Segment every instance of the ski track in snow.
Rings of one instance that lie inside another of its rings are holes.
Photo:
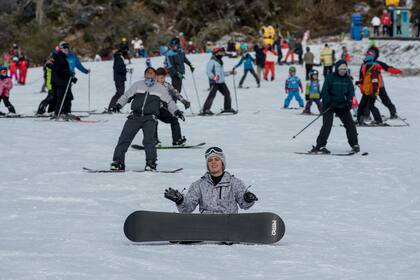
[[[282,279],[416,279],[420,271],[420,224],[418,142],[420,136],[417,86],[420,78],[385,76],[387,89],[401,116],[406,117],[411,127],[391,128],[358,128],[361,150],[369,152],[367,157],[310,157],[293,152],[310,150],[322,125],[320,120],[292,141],[292,136],[314,118],[297,115],[297,110],[281,110],[285,96],[283,88],[288,66],[276,66],[276,81],[263,83],[258,90],[251,75],[243,84],[252,88],[238,91],[240,113],[233,116],[187,118],[181,127],[190,144],[206,142],[206,147],[217,145],[226,151],[227,169],[250,185],[260,199],[250,212],[272,211],[280,215],[286,223],[286,235],[275,245],[242,245],[224,246],[216,244],[183,245],[167,244],[133,244],[124,237],[122,229],[125,218],[136,209],[176,212],[175,206],[163,197],[163,190],[168,187],[185,188],[205,172],[204,149],[158,150],[158,168],[165,169],[183,167],[183,171],[176,174],[127,173],[121,174],[90,174],[82,171],[82,167],[108,168],[114,148],[127,115],[92,115],[91,119],[110,120],[106,123],[41,122],[30,119],[0,119],[1,133],[0,232],[0,279]],[[100,110],[107,105],[115,90],[112,79],[112,62],[85,63],[91,70],[91,108]],[[41,69],[30,69],[28,76],[29,86],[16,86],[11,93],[11,101],[20,113],[32,113],[45,95],[38,93],[41,87]],[[209,55],[189,55],[196,68],[195,75],[202,105],[207,95],[208,81],[204,74]],[[88,77],[77,72],[79,81],[73,88],[74,95],[73,110],[87,110]],[[328,146],[334,152],[344,152],[349,149],[344,131],[336,118]],[[144,168],[144,152],[129,149],[126,162],[128,169]],[[184,83],[195,114],[199,111],[190,72]],[[145,67],[143,59],[135,59],[130,67],[134,67],[133,82],[142,77]],[[159,133],[161,141],[166,144],[171,142],[169,126],[161,123]],[[219,93],[211,109],[216,112],[223,106],[223,99]],[[238,60],[225,58],[226,70],[231,69]],[[231,77],[227,77],[234,107],[235,101]],[[152,58],[153,66],[161,65],[162,58]],[[132,143],[141,144],[141,132]],[[382,114],[388,115],[388,111],[378,103]],[[303,77],[304,69],[298,66],[298,76]],[[352,65],[352,72],[357,74],[358,66]],[[239,69],[238,82],[243,70]],[[293,100],[291,106],[298,106]]]

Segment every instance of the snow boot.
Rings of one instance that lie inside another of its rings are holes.
[[[356,145],[353,145],[352,148],[352,152],[356,153],[360,152],[360,147],[357,143]]]
[[[155,161],[146,161],[146,165],[144,170],[147,171],[156,171],[156,169],[157,165]]]
[[[315,153],[328,154],[332,153],[325,147],[320,147],[314,146],[311,148],[313,149],[308,152],[311,153]]]
[[[231,108],[227,109],[225,109],[220,112],[223,113],[229,113],[236,114],[237,112],[237,111]]]
[[[181,136],[181,138],[177,140],[172,142],[172,145],[175,146],[184,146],[187,140],[184,135],[182,138]]]
[[[214,115],[214,113],[208,109],[206,110],[202,111],[198,114],[201,116],[208,115]]]
[[[125,169],[125,164],[123,163],[114,161],[114,162],[111,163],[110,170],[117,171],[124,171]]]

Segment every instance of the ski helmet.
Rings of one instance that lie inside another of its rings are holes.
[[[171,47],[172,46],[179,45],[180,43],[180,42],[179,38],[175,37],[171,39],[169,43]]]
[[[309,77],[311,78],[315,75],[317,75],[318,77],[319,73],[317,70],[314,69],[309,72]]]
[[[289,72],[294,72],[295,73],[296,72],[296,68],[294,66],[290,66],[292,67],[289,67]]]
[[[61,41],[59,44],[59,48],[62,49],[69,49],[70,47],[69,43],[65,42],[66,41]]]
[[[7,68],[5,66],[1,65],[0,66],[0,72],[3,71],[7,71]]]
[[[215,56],[216,55],[219,54],[224,55],[225,50],[224,49],[223,47],[217,47],[213,49],[212,52]]]
[[[226,159],[224,153],[222,149],[218,147],[211,147],[207,149],[205,153],[206,165],[208,169],[207,161],[208,163],[208,159],[212,156],[215,156],[219,158],[222,161],[223,165],[223,170],[225,169],[226,165]]]

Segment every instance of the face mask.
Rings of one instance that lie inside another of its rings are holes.
[[[155,80],[153,79],[147,79],[146,78],[145,83],[148,87],[153,87],[155,84]]]
[[[216,55],[216,58],[220,60],[222,60],[223,56],[224,55]]]

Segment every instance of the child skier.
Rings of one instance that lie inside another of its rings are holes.
[[[289,68],[289,76],[286,81],[285,86],[285,93],[288,95],[284,102],[284,108],[288,108],[292,98],[295,98],[299,104],[299,105],[302,109],[304,106],[304,102],[302,98],[300,97],[299,92],[299,88],[302,93],[303,93],[303,89],[301,81],[296,75],[296,68],[292,66],[292,67]]]
[[[37,112],[38,115],[41,115],[45,113],[47,107],[48,105],[48,113],[50,113],[54,112],[56,105],[56,100],[52,86],[52,71],[53,61],[52,56],[51,56],[47,58],[47,59],[44,66],[44,80],[45,86],[48,92],[46,97],[39,105]]]
[[[18,65],[17,64],[18,60],[15,56],[11,61],[9,65],[10,77],[12,80],[13,78],[17,81],[19,80],[17,72]]]
[[[270,46],[264,51],[265,53],[266,59],[265,57],[264,72],[264,80],[268,81],[268,75],[270,71],[271,73],[271,80],[272,82],[275,78],[275,64],[277,61],[277,53],[274,51],[273,51],[271,46]]]
[[[14,106],[10,103],[9,98],[10,90],[12,89],[13,85],[11,77],[7,76],[7,68],[3,66],[0,66],[0,103],[2,100],[9,111],[9,113],[14,114],[16,113]]]
[[[18,68],[19,70],[19,84],[24,85],[25,85],[26,81],[26,78],[29,64],[27,58],[26,60],[25,56],[22,56],[19,60]]]
[[[311,114],[310,108],[311,108],[313,102],[315,102],[317,106],[320,113],[321,115],[322,111],[322,105],[320,99],[320,83],[318,79],[318,74],[319,74],[317,70],[312,70],[309,74],[309,80],[306,85],[305,99],[307,100],[307,101],[303,114]]]
[[[239,83],[239,88],[242,88],[243,86],[244,81],[249,71],[252,74],[255,79],[257,83],[257,87],[260,87],[260,81],[257,75],[254,70],[253,65],[253,63],[255,60],[248,52],[247,50],[243,50],[243,54],[239,62],[233,69],[234,72],[236,68],[238,68],[243,62],[244,66],[244,73]]]

